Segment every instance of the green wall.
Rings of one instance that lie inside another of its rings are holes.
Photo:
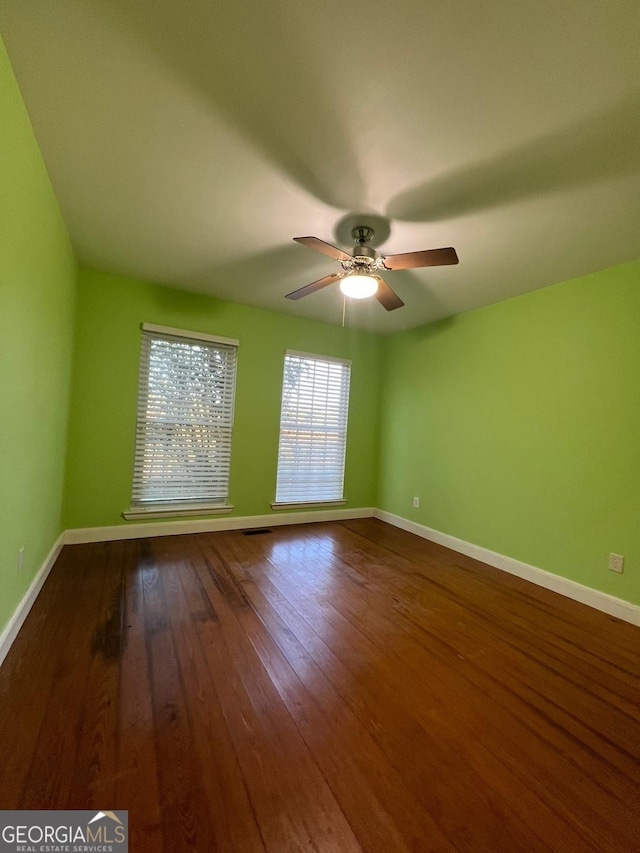
[[[385,341],[378,506],[390,512],[635,603],[640,603],[640,265],[637,261],[397,335]],[[625,555],[625,574],[617,575],[607,569],[609,552]],[[420,509],[412,509],[412,497],[420,497]]]
[[[62,530],[61,513],[73,323],[73,304],[76,268],[69,240],[25,109],[3,45],[0,40],[0,514],[0,633],[10,618]],[[24,546],[23,572],[17,574],[18,552]]]
[[[636,603],[640,603],[640,262],[628,264],[387,338],[259,310],[89,270],[77,271],[68,236],[4,48],[0,40],[0,391],[0,632],[8,621],[63,528],[127,524],[120,515],[129,506],[134,438],[140,322],[148,322],[240,338],[230,497],[237,515],[268,514],[274,496],[283,354],[286,348],[350,358],[353,364],[345,491],[350,507],[374,506]],[[610,551],[626,556],[623,576],[606,569]],[[17,573],[18,550],[25,547],[23,572]],[[420,496],[420,509],[412,509],[412,496]]]
[[[370,334],[255,309],[181,291],[82,269],[79,276],[77,326],[68,454],[65,520],[67,528],[127,524],[120,514],[130,506],[141,323],[146,322],[240,339],[231,468],[230,500],[239,516],[271,513],[270,503],[274,500],[284,351],[288,348],[352,359],[352,376],[344,494],[350,507],[373,507],[376,494],[377,428],[379,409],[379,359],[380,339]]]

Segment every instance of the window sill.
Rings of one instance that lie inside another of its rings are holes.
[[[146,509],[139,507],[132,508],[122,513],[122,517],[127,520],[151,519],[158,518],[183,517],[187,516],[196,517],[231,513],[235,507],[232,505],[219,505],[205,506],[173,507],[162,508],[156,507]]]
[[[345,498],[340,500],[322,501],[279,502],[275,502],[271,503],[271,510],[279,510],[329,507],[342,506],[348,502]]]

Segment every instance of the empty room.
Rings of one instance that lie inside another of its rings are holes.
[[[423,853],[640,852],[640,148],[639,7],[630,1],[361,3],[193,0],[1,0],[0,25],[0,851],[146,853]]]

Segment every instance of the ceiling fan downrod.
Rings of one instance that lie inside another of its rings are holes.
[[[359,259],[376,260],[377,254],[371,246],[367,245],[373,238],[375,233],[373,228],[366,226],[357,226],[352,231],[352,237],[356,245],[353,251],[353,255],[354,259]]]

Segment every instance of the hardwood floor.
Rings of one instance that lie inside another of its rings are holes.
[[[268,853],[390,853],[414,851],[640,851],[640,630],[383,523],[368,520],[274,528],[269,534],[245,536],[239,531],[65,547],[0,672],[0,808],[128,808],[132,851]]]

